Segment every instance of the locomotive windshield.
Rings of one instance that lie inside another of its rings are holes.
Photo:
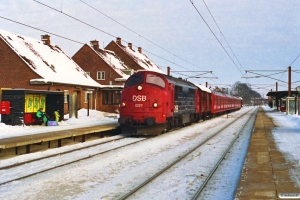
[[[157,85],[161,87],[165,88],[165,82],[160,76],[152,74],[147,74],[146,81],[146,83],[149,83]]]
[[[135,74],[133,75],[129,78],[125,84],[125,88],[129,87],[133,85],[140,84],[143,82],[143,78],[144,74]]]

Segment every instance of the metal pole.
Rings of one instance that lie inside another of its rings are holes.
[[[291,66],[289,66],[288,69],[288,97],[291,97]]]
[[[90,100],[90,93],[87,93],[87,116],[89,116]]]

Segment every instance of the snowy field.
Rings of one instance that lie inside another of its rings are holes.
[[[223,116],[203,122],[172,132],[172,138],[169,132],[150,140],[137,147],[124,149],[98,158],[96,157],[88,161],[64,167],[26,179],[26,181],[17,181],[4,185],[0,186],[0,199],[113,199],[117,192],[126,190],[132,182],[132,176],[142,177],[150,173],[155,168],[157,160],[166,158],[166,155],[172,157],[194,142],[189,141],[195,138],[196,131],[211,129],[217,125],[227,123],[230,119]],[[299,171],[295,170],[300,168],[300,118],[297,116],[290,116],[267,107],[263,107],[276,125],[272,133],[277,144],[279,150],[282,151],[288,160],[295,164],[295,168],[291,173],[296,175],[294,179],[300,187],[299,180]],[[230,157],[226,158],[227,173],[219,172],[220,175],[213,178],[213,184],[209,185],[201,199],[234,199],[234,191],[233,186],[238,180],[246,151],[245,148],[250,138],[250,134],[246,134],[239,140],[243,141],[237,146],[233,148],[241,150]],[[12,136],[44,132],[53,130],[110,123],[118,120],[111,117],[106,116],[110,114],[94,111],[90,112],[90,116],[86,117],[86,110],[80,110],[79,119],[70,119],[63,122],[57,127],[22,126],[18,127],[9,126],[2,124],[0,126],[0,138],[3,138]],[[195,178],[191,172],[182,167],[182,173],[177,174],[172,180],[166,180],[175,191],[168,191],[166,190],[154,193],[152,199],[183,199],[185,193],[182,194],[175,188],[180,186],[181,176],[188,179],[188,185],[192,185]],[[6,162],[17,162],[27,157],[34,157],[44,153],[51,153],[63,148],[71,148],[69,147],[60,147],[62,148],[48,150],[42,153],[40,152],[20,156],[6,160],[0,160],[0,166]],[[200,151],[204,152],[211,152],[211,148],[218,147],[219,142],[215,142]],[[239,113],[251,107],[246,107],[232,114],[233,118]],[[139,152],[143,149],[146,152],[137,157],[135,152]],[[147,196],[140,195],[138,199],[148,199]],[[190,158],[193,160],[201,155],[199,153]],[[160,151],[165,151],[169,154],[160,155]],[[207,159],[214,160],[206,153]],[[177,146],[181,142],[186,142],[181,146]],[[202,168],[206,166],[203,164],[198,167]],[[87,156],[91,152],[86,152]],[[53,159],[53,163],[58,162]],[[186,173],[186,177],[181,175]],[[224,179],[220,180],[223,175]],[[31,170],[27,168],[25,170]]]

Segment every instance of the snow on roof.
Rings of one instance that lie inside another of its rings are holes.
[[[100,84],[93,80],[90,76],[86,74],[80,66],[79,66],[70,58],[57,46],[49,45],[51,46],[46,45],[42,41],[22,36],[2,30],[0,30],[0,36],[24,61],[30,68],[42,78],[39,78],[30,80],[33,84],[34,82],[53,83],[58,83],[76,85],[86,86],[93,87],[102,87]]]
[[[165,74],[160,67],[159,67],[153,62],[144,54],[130,48],[119,44],[115,42],[120,48],[121,48],[129,55],[143,68],[148,71],[153,71],[158,72],[164,74]]]
[[[116,89],[123,88],[124,88],[124,85],[102,85],[103,87],[103,89],[112,88]]]
[[[212,93],[210,89],[202,85],[195,84],[195,86],[199,88],[200,90],[205,91],[209,93]]]
[[[121,70],[129,70],[127,66],[119,59],[113,51],[111,51],[104,49],[99,49],[99,51],[96,51],[92,46],[88,45],[88,46],[100,56],[115,72],[119,74],[122,78],[119,78],[119,80],[123,80],[124,81],[128,79],[129,77],[130,76],[126,74]]]

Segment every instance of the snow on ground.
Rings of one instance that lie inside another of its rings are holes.
[[[263,107],[269,117],[271,117],[273,122],[277,128],[272,129],[272,134],[276,143],[277,147],[285,156],[286,160],[293,164],[294,168],[290,170],[291,177],[298,185],[300,188],[300,117],[297,115],[286,115],[285,113],[279,112],[275,110],[268,107]]]
[[[81,199],[90,197],[100,199],[110,199],[111,195],[103,196],[99,196],[99,191],[106,191],[111,188],[125,189],[131,182],[130,177],[134,175],[144,176],[144,170],[150,166],[155,166],[155,161],[150,158],[152,154],[156,158],[162,157],[158,152],[167,149],[172,157],[178,151],[172,150],[179,139],[189,141],[195,137],[190,135],[206,127],[214,127],[229,120],[225,117],[219,117],[214,119],[203,122],[175,131],[171,134],[167,133],[152,139],[142,145],[126,151],[124,149],[105,156],[99,160],[95,157],[87,163],[86,162],[60,168],[46,174],[28,178],[27,182],[17,181],[0,187],[0,200],[1,194],[10,199]],[[276,127],[272,132],[278,148],[285,155],[286,159],[293,163],[295,167],[290,172],[294,177],[295,182],[300,186],[300,171],[300,118],[296,115],[291,116],[267,107],[263,107],[269,117],[271,117]],[[22,135],[35,132],[50,131],[56,128],[76,128],[82,126],[86,126],[115,122],[118,120],[109,117],[105,117],[105,113],[90,111],[90,117],[86,116],[86,110],[80,110],[78,119],[69,119],[62,123],[57,127],[22,126],[14,127],[0,124],[0,138],[18,135]],[[206,190],[206,199],[219,199],[223,197],[226,199],[234,199],[231,184],[218,183],[218,177],[214,186]],[[144,153],[144,159],[138,159],[135,153],[141,153],[141,149],[148,149]],[[40,152],[19,156],[10,160],[19,159],[23,156],[33,157],[42,153]],[[234,160],[243,160],[245,155],[242,153],[235,156]],[[227,179],[237,179],[237,175],[233,174],[228,174]],[[236,148],[241,149],[249,140],[249,135],[245,137],[245,144]],[[230,170],[230,173],[239,173],[241,170]],[[56,149],[50,149],[45,152],[56,151],[61,148]],[[168,199],[174,199],[177,197],[171,195]],[[230,167],[236,169],[236,165]],[[187,134],[183,138],[182,134]],[[0,164],[5,161],[0,160]],[[60,147],[64,149],[69,147]],[[218,189],[222,187],[222,191]],[[157,197],[159,200],[159,193]]]
[[[187,150],[192,148],[198,143],[211,135],[216,129],[220,129],[219,125],[224,126],[245,111],[243,109],[231,115],[236,117],[227,118],[226,115],[199,123],[152,138],[136,145],[120,149],[110,153],[94,157],[82,162],[64,166],[54,170],[31,177],[25,180],[26,184],[22,181],[15,181],[0,187],[0,193],[4,198],[17,199],[113,199],[134,187],[148,176],[157,172],[158,168],[163,168],[166,162],[170,162]],[[155,193],[155,199],[183,199],[187,195],[185,187],[191,189],[199,184],[195,183],[200,181],[197,174],[202,173],[207,175],[207,166],[211,166],[205,162],[212,162],[216,159],[211,152],[213,148],[217,150],[223,145],[218,145],[225,140],[220,137],[201,148],[202,153],[196,152],[186,161],[194,161],[194,165],[186,168],[182,166],[175,167],[176,172],[168,180],[166,179],[155,188],[160,193]],[[66,158],[58,156],[36,165],[42,166],[59,163]],[[27,157],[32,157],[50,151],[57,151],[57,149],[44,151],[25,155]],[[17,173],[24,173],[28,170],[33,171],[36,169],[29,166],[20,169]],[[168,189],[168,194],[166,197],[166,190],[162,191],[160,187],[166,184],[173,187]],[[224,132],[224,137],[234,137],[235,130],[230,132]],[[144,194],[140,199],[147,199],[148,194]],[[117,145],[120,141],[115,141],[112,145]],[[85,151],[87,156],[92,152]],[[129,138],[129,140],[134,140],[138,138]],[[12,160],[17,160],[20,158],[12,158]],[[201,163],[199,160],[201,155]],[[11,174],[7,171],[6,174]]]
[[[25,135],[42,133],[47,132],[71,129],[82,127],[93,126],[102,125],[100,124],[116,123],[119,115],[118,114],[110,113],[103,112],[94,110],[89,110],[89,117],[88,115],[87,117],[88,113],[87,109],[80,109],[78,112],[78,118],[73,117],[69,119],[69,115],[68,114],[64,116],[64,121],[59,122],[59,126],[43,126],[37,125],[25,126],[27,125],[21,126],[15,126],[7,125],[3,123],[0,123],[0,139],[17,136]]]

